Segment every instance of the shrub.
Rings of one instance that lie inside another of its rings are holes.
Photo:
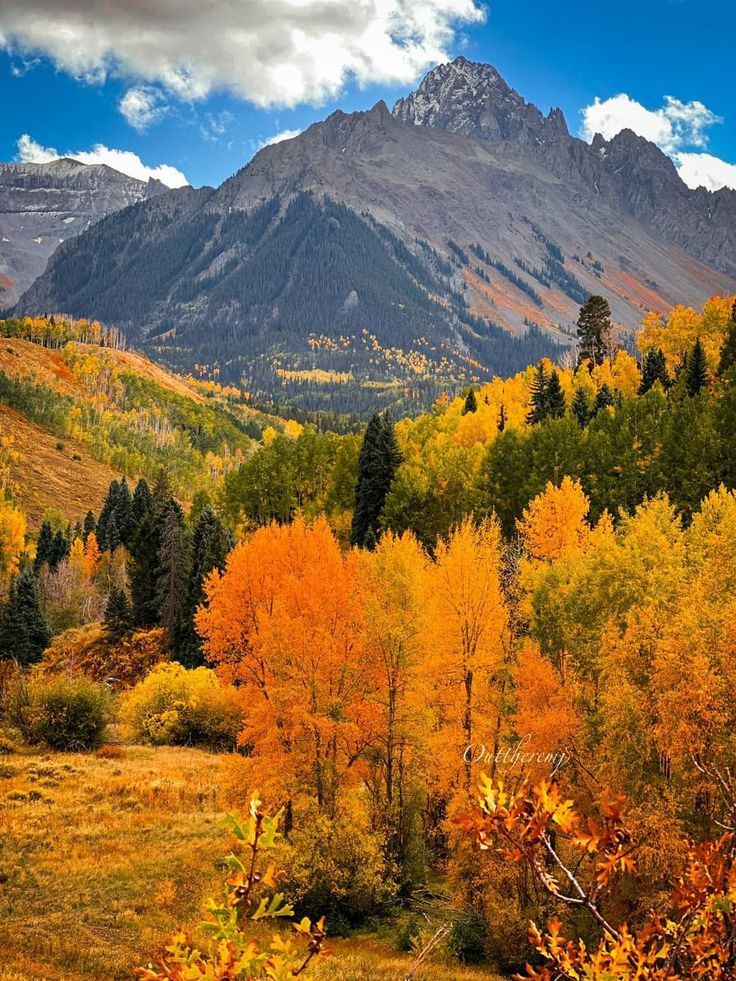
[[[122,719],[130,728],[135,739],[155,745],[204,745],[216,749],[233,748],[242,725],[243,713],[238,694],[234,688],[222,684],[212,670],[202,667],[190,671],[177,663],[159,664],[123,698]]]
[[[113,643],[109,640],[100,624],[95,623],[67,630],[55,637],[35,670],[39,674],[53,676],[61,674],[82,674],[94,681],[105,681],[109,678],[114,678],[116,687],[127,688],[137,683],[157,664],[168,658],[168,644],[165,630],[161,628],[137,630]]]
[[[59,678],[46,681],[40,679],[19,682],[7,692],[5,703],[9,722],[20,734],[25,741],[33,745],[42,744],[59,751],[83,751],[97,748],[102,744],[108,724],[112,719],[110,694],[106,687],[81,677],[73,678]]]
[[[323,815],[307,817],[300,828],[292,832],[280,858],[285,871],[281,886],[299,914],[309,916],[320,910],[327,914],[331,933],[335,934],[364,921],[369,917],[385,911],[385,904],[393,898],[396,890],[391,869],[387,867],[381,836],[372,831],[364,815],[355,807],[352,813],[344,812],[337,821]]]

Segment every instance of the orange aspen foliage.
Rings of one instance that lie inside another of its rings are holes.
[[[0,497],[0,586],[5,590],[11,578],[18,573],[20,556],[25,547],[26,541],[27,526],[25,516],[8,500]]]
[[[84,566],[85,572],[88,578],[93,578],[97,573],[99,566],[101,553],[95,532],[90,532],[84,545]]]
[[[366,701],[368,670],[362,655],[362,619],[357,578],[358,554],[343,555],[325,519],[320,518],[310,527],[301,518],[286,527],[273,524],[261,529],[231,552],[224,573],[212,573],[205,586],[206,602],[195,619],[209,659],[218,666],[221,677],[240,686],[247,718],[239,741],[253,749],[247,761],[248,776],[278,797],[294,800],[302,794],[314,799],[320,809],[332,814],[340,791],[362,751],[370,724],[370,708]]]
[[[431,743],[439,781],[449,790],[469,792],[473,781],[473,759],[483,745],[490,750],[497,737],[501,695],[499,679],[510,644],[510,634],[500,575],[501,545],[498,524],[493,519],[476,526],[468,518],[437,546],[436,559],[427,576],[427,622],[424,641],[425,657],[420,670],[424,683],[422,695],[433,716]]]
[[[552,561],[560,558],[569,550],[584,546],[590,534],[590,530],[585,520],[589,507],[589,502],[579,483],[566,476],[558,487],[549,482],[543,493],[532,500],[518,524],[526,548],[531,558],[538,561]]]

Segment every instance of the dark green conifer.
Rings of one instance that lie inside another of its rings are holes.
[[[535,374],[531,384],[530,393],[530,406],[526,420],[528,424],[533,425],[541,422],[547,417],[548,411],[547,401],[548,379],[543,362],[540,361],[536,368]]]
[[[571,411],[578,423],[583,428],[588,425],[593,414],[590,404],[588,396],[584,388],[581,386],[576,389],[571,405]]]
[[[90,509],[85,516],[83,527],[83,535],[85,542],[91,532],[96,532],[96,521],[93,513]]]
[[[191,565],[187,598],[182,635],[175,649],[175,657],[188,667],[197,667],[204,663],[201,647],[201,641],[196,631],[193,618],[198,608],[204,601],[204,581],[213,569],[224,570],[226,558],[234,543],[220,520],[210,507],[205,507],[197,519],[192,537],[191,554]]]
[[[586,363],[593,365],[599,365],[611,351],[612,346],[613,330],[610,307],[607,300],[600,296],[592,295],[580,309],[577,325],[578,349],[578,365]]]
[[[642,367],[642,376],[639,391],[639,395],[643,395],[652,389],[657,380],[666,391],[670,384],[669,376],[667,370],[665,358],[661,349],[648,351],[644,359]]]
[[[105,633],[109,641],[117,642],[133,628],[133,611],[125,591],[114,585],[109,595],[104,614],[104,621]]]
[[[36,555],[34,561],[34,570],[37,574],[43,563],[51,564],[53,554],[54,540],[54,536],[51,523],[45,519],[42,523],[36,545]]]
[[[182,633],[186,611],[190,571],[189,544],[184,527],[183,515],[178,507],[168,507],[163,517],[156,594],[159,611],[159,622],[166,629],[172,644],[176,645]]]
[[[564,417],[566,409],[565,397],[561,385],[558,372],[554,369],[550,375],[547,385],[546,399],[547,417],[552,418],[560,418]]]
[[[476,394],[474,388],[471,387],[468,391],[466,395],[463,410],[463,414],[474,413],[476,412],[478,407]]]
[[[704,348],[699,337],[696,341],[688,358],[685,377],[685,385],[687,393],[691,398],[699,395],[701,391],[707,388],[709,383],[709,377]]]
[[[355,504],[351,533],[351,544],[366,548],[380,537],[380,518],[394,475],[401,461],[401,456],[396,439],[394,427],[389,415],[375,413],[368,424],[359,457]]]
[[[594,404],[594,414],[598,414],[602,410],[610,407],[614,407],[615,403],[615,398],[613,393],[607,384],[604,383],[599,390],[596,396]]]
[[[35,663],[41,658],[51,639],[51,632],[43,614],[40,603],[37,579],[32,569],[28,568],[21,572],[12,582],[7,600],[0,615],[0,659],[15,659],[23,668]]]

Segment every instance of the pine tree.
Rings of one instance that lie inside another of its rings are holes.
[[[709,378],[705,353],[701,340],[698,337],[688,358],[685,377],[685,385],[687,393],[691,398],[699,395],[702,390],[707,388],[709,383]]]
[[[83,527],[83,535],[85,542],[89,534],[93,532],[96,534],[96,521],[93,513],[90,509],[85,516]]]
[[[721,348],[719,365],[717,374],[720,378],[736,364],[736,301],[734,301],[730,319],[727,325],[725,338]]]
[[[104,614],[104,625],[107,638],[113,642],[117,642],[133,628],[133,611],[125,591],[114,585],[109,595]]]
[[[614,407],[615,403],[614,395],[608,385],[604,383],[599,390],[596,396],[594,404],[594,414],[598,414],[602,410],[610,407]]]
[[[186,606],[184,613],[184,625],[181,637],[175,649],[175,655],[186,667],[195,667],[205,664],[201,649],[201,641],[194,625],[194,615],[204,601],[204,583],[207,576],[215,569],[224,570],[227,556],[234,544],[233,540],[210,507],[205,507],[197,518],[192,538],[191,555],[191,565]]]
[[[351,533],[351,544],[365,547],[380,536],[380,517],[395,473],[401,461],[401,456],[396,439],[394,427],[389,415],[374,413],[368,425],[359,457],[355,504]]]
[[[145,479],[141,478],[136,486],[132,499],[131,518],[130,540],[132,540],[143,518],[152,508],[152,498],[149,486]]]
[[[36,544],[36,555],[34,561],[34,570],[37,574],[43,563],[51,564],[53,553],[54,541],[54,537],[50,521],[43,521]]]
[[[159,611],[157,597],[157,585],[160,568],[159,563],[159,554],[161,542],[161,516],[158,509],[152,508],[142,519],[131,542],[130,549],[131,558],[130,577],[131,592],[135,625],[139,627],[155,627],[159,621]]]
[[[9,658],[16,660],[23,668],[39,661],[51,639],[51,632],[43,614],[40,603],[37,580],[33,570],[29,568],[20,573],[12,582],[7,600],[0,616],[0,659]]]
[[[564,395],[557,370],[553,370],[548,381],[546,394],[547,416],[551,418],[560,418],[564,417],[566,409],[566,403]]]
[[[466,394],[463,410],[463,414],[474,413],[476,412],[478,408],[476,394],[474,388],[471,387]]]
[[[577,334],[579,347],[578,358],[578,365],[589,363],[593,365],[600,365],[611,351],[612,345],[613,330],[610,307],[607,300],[600,296],[592,295],[580,309],[577,325]]]
[[[497,426],[498,432],[503,432],[506,428],[506,412],[504,404],[501,404],[498,417]]]
[[[123,477],[118,487],[118,492],[114,512],[115,521],[117,526],[117,531],[119,538],[119,543],[127,547],[133,530],[132,525],[132,497],[125,477]],[[110,550],[113,550],[112,545]]]
[[[587,393],[583,387],[578,387],[575,392],[571,405],[571,411],[580,426],[583,428],[588,425],[593,415]]]
[[[546,418],[548,413],[547,402],[548,378],[543,363],[540,361],[536,369],[535,375],[532,381],[530,391],[530,407],[526,419],[528,424],[533,425],[541,422]]]
[[[53,537],[50,548],[48,558],[49,568],[56,569],[61,562],[68,557],[70,549],[70,543],[68,537],[59,529]]]
[[[639,391],[639,395],[643,395],[652,389],[655,384],[658,380],[665,390],[669,387],[670,383],[664,355],[661,349],[647,351],[642,367],[642,376]]]
[[[186,610],[190,571],[189,544],[184,528],[183,515],[178,507],[169,507],[164,515],[159,554],[159,571],[157,581],[156,597],[159,609],[159,622],[167,631],[172,643],[176,644],[182,631]]]
[[[108,528],[111,517],[115,510],[117,500],[119,485],[117,480],[113,479],[110,483],[106,497],[97,522],[97,528],[96,532],[99,546],[103,551],[109,549],[108,536]]]
[[[107,524],[107,547],[110,552],[114,552],[116,548],[122,544],[122,540],[119,530],[117,518],[117,512],[113,511]]]

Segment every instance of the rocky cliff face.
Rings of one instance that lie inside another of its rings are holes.
[[[44,164],[0,164],[0,309],[11,306],[36,277],[43,271],[50,256],[61,242],[81,233],[102,217],[136,202],[165,192],[165,186],[156,181],[142,182],[103,165],[86,165],[74,160],[63,158]]]

